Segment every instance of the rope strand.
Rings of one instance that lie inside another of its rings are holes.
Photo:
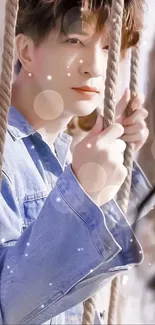
[[[8,113],[10,105],[11,99],[12,80],[13,74],[14,49],[15,37],[15,29],[17,16],[18,6],[18,0],[7,0],[5,10],[5,26],[3,43],[2,66],[0,86],[0,180],[2,174],[3,156],[5,140],[5,138],[7,127],[7,123]]]
[[[105,85],[104,113],[105,127],[109,126],[110,124],[114,122],[115,116],[115,97],[117,80],[118,72],[118,65],[120,56],[121,44],[121,38],[122,24],[124,4],[124,0],[114,0],[113,2],[111,14],[110,38],[109,49],[106,80]],[[94,322],[95,309],[94,298],[89,298],[84,304],[84,309],[83,320],[82,324],[92,325]],[[113,314],[115,310],[116,300],[118,295],[117,290],[118,286],[117,285],[117,280],[114,279],[112,283],[111,301],[111,305],[109,317],[110,324],[113,324],[111,317],[113,320]],[[86,320],[87,319],[87,323],[84,323]]]
[[[104,111],[104,115],[105,127],[107,127],[115,121],[115,111],[116,101],[115,97],[116,93],[116,89],[118,73],[118,66],[120,57],[121,43],[122,20],[123,18],[124,0],[114,0],[113,2],[111,18],[110,35],[109,53],[108,58],[107,71],[105,85]]]
[[[82,322],[83,325],[87,325],[94,324],[95,316],[96,305],[96,301],[95,297],[92,297],[90,298],[86,301],[84,302],[83,307],[84,305],[84,310]]]
[[[124,159],[124,165],[126,166],[127,170],[127,176],[118,194],[118,197],[119,205],[123,213],[126,214],[127,212],[129,199],[131,184],[132,178],[133,158],[134,147],[133,144],[128,144],[125,152]],[[127,115],[130,116],[132,112],[131,107],[131,103],[136,96],[138,92],[138,79],[139,59],[139,43],[134,47],[132,51],[131,60],[130,84],[131,98],[131,99],[127,108]]]

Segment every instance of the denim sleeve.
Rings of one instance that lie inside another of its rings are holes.
[[[137,162],[134,161],[132,175],[132,183],[131,187],[129,203],[128,208],[128,219],[131,225],[132,224],[133,224],[136,219],[137,221],[137,217],[141,218],[147,215],[150,210],[154,207],[155,203],[155,197],[152,198],[145,206],[143,210],[141,215],[138,216],[138,207],[140,204],[145,198],[151,190],[152,186],[148,180],[140,167]]]
[[[1,232],[0,263],[0,276],[1,274],[0,287],[1,299],[0,303],[1,309],[0,316],[2,324],[40,324],[57,315],[84,300],[98,290],[107,278],[114,276],[114,272],[118,272],[117,268],[127,264],[129,260],[122,260],[121,250],[125,253],[130,250],[130,246],[123,243],[123,239],[117,240],[121,233],[113,235],[108,228],[104,214],[101,209],[96,206],[83,190],[73,174],[70,166],[68,166],[58,180],[56,185],[48,197],[36,221],[34,222],[22,233],[22,217],[19,212],[18,207],[18,203],[15,197],[13,186],[5,174],[3,175],[1,195],[0,198],[0,226]],[[139,262],[139,257],[135,257],[133,263]],[[129,238],[131,234],[130,226],[127,230]],[[119,245],[124,245],[124,249]]]

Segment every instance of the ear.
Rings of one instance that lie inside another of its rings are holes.
[[[34,58],[34,44],[33,40],[29,37],[23,34],[18,34],[16,38],[16,50],[17,56],[21,63],[24,70],[28,72],[32,72],[33,68]]]

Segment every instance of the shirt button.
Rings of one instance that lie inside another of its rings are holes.
[[[105,317],[105,310],[102,312],[100,312],[100,316],[103,320]]]

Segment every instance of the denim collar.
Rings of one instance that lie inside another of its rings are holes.
[[[37,133],[37,132],[28,122],[24,117],[15,107],[11,106],[9,111],[8,122],[8,131],[11,135],[15,141],[25,138],[26,138],[33,134]],[[55,149],[59,160],[62,166],[64,166],[70,146],[72,139],[72,137],[62,131],[58,136],[55,141]]]

